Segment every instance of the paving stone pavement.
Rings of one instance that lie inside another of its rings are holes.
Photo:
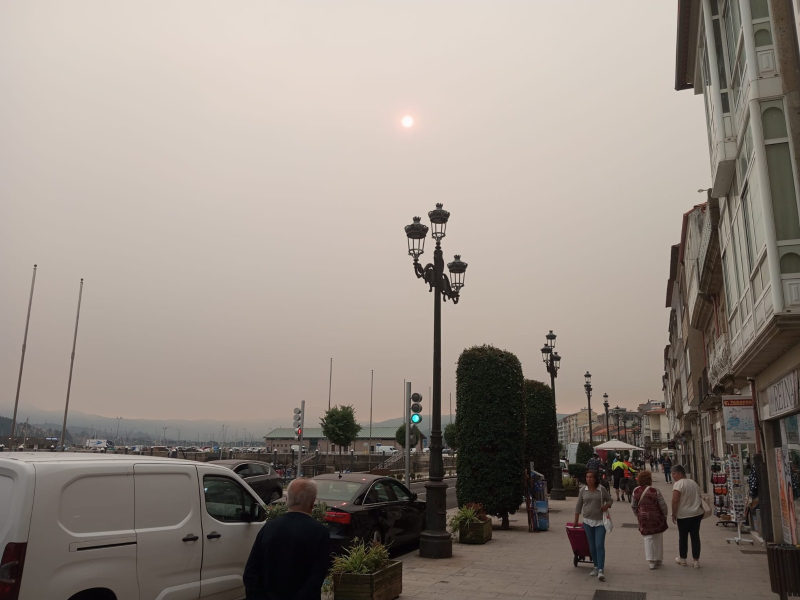
[[[759,544],[738,546],[726,543],[726,538],[735,537],[735,529],[715,526],[715,517],[704,520],[701,529],[701,568],[681,567],[674,562],[678,545],[677,527],[670,522],[664,541],[664,566],[651,572],[645,559],[642,537],[635,527],[622,527],[623,523],[637,523],[628,503],[615,503],[611,510],[615,528],[606,538],[606,583],[589,576],[591,565],[580,563],[577,568],[573,566],[573,556],[564,526],[574,518],[575,498],[564,501],[551,501],[550,529],[546,532],[528,533],[525,510],[512,516],[511,529],[503,532],[495,522],[492,540],[484,545],[464,545],[453,542],[453,558],[437,560],[419,558],[417,551],[403,557],[403,598],[426,599],[516,599],[520,597],[559,600],[591,600],[598,589],[646,593],[646,600],[680,600],[689,598],[701,600],[757,600],[778,598],[771,592],[765,548]],[[672,486],[663,481],[663,473],[654,473],[655,485],[670,503]]]

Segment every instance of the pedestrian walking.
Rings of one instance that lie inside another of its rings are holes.
[[[667,523],[668,509],[666,502],[660,491],[652,486],[652,473],[648,471],[642,471],[637,478],[638,487],[633,492],[631,507],[638,520],[640,533],[644,538],[645,556],[651,570],[655,569],[663,563],[663,534],[668,527]]]
[[[586,486],[581,488],[575,510],[574,525],[578,524],[580,516],[583,516],[583,526],[587,536],[590,552],[594,567],[589,576],[597,576],[600,581],[605,581],[604,567],[605,555],[605,544],[606,529],[603,521],[604,515],[613,503],[610,493],[605,487],[599,485],[599,476],[597,471],[586,471]]]
[[[665,481],[671,484],[672,480],[671,471],[672,465],[673,467],[671,458],[669,454],[664,456],[662,464],[663,469],[665,476]]]
[[[649,460],[650,468],[651,472],[655,470],[655,458],[651,455],[649,458]]]
[[[287,492],[288,513],[265,524],[258,534],[245,567],[243,578],[247,600],[321,600],[321,588],[331,563],[331,551],[330,536],[327,528],[313,519],[311,515],[317,496],[317,485],[312,479],[295,479],[289,486]]]
[[[587,471],[599,471],[602,464],[602,462],[597,451],[592,456],[587,463]]]
[[[624,474],[627,467],[624,462],[623,462],[617,457],[612,464],[613,487],[614,487],[616,494],[616,500],[620,502],[620,487],[621,481],[624,477]]]
[[[699,531],[704,512],[699,486],[692,480],[686,478],[685,469],[680,465],[673,465],[671,468],[672,476],[675,481],[673,486],[672,509],[672,517],[673,523],[677,523],[679,534],[679,556],[675,561],[681,566],[687,566],[688,541],[691,537],[693,568],[700,568],[699,562],[701,547]]]

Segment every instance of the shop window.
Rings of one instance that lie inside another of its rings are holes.
[[[780,269],[782,274],[793,274],[800,273],[800,255],[793,252],[788,252],[781,257],[780,262]]]

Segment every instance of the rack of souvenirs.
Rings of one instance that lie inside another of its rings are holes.
[[[728,503],[731,516],[737,527],[737,537],[725,540],[729,543],[733,540],[736,544],[745,543],[753,544],[753,540],[741,537],[741,526],[745,519],[746,500],[744,482],[742,475],[741,463],[738,455],[730,455],[727,457],[728,493]]]
[[[542,475],[534,470],[526,471],[526,485],[525,502],[527,511],[529,531],[546,531],[549,527],[549,504],[547,496],[547,484]]]
[[[716,525],[723,526],[735,526],[736,524],[731,511],[729,488],[730,474],[730,465],[728,460],[724,461],[717,457],[712,457],[712,462],[711,467],[714,504],[714,513],[719,519]]]

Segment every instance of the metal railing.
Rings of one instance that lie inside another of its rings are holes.
[[[718,338],[713,355],[709,361],[708,377],[709,387],[713,390],[716,386],[721,385],[722,380],[732,372],[732,363],[730,350],[730,346],[726,333]]]

